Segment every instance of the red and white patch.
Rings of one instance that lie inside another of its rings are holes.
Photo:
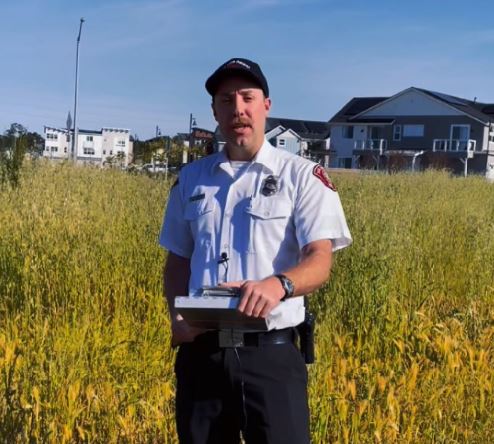
[[[333,191],[337,191],[335,186],[330,179],[327,174],[324,168],[320,165],[315,165],[312,172],[314,176],[318,178],[325,186]]]

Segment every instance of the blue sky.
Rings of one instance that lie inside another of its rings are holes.
[[[64,127],[68,111],[73,109],[76,40],[80,16],[85,18],[80,47],[80,69],[78,127],[95,129],[108,126],[128,128],[141,139],[153,136],[157,124],[165,135],[187,131],[191,111],[200,127],[214,129],[215,124],[210,111],[210,99],[204,88],[204,81],[215,68],[231,57],[247,57],[259,62],[268,79],[273,103],[272,116],[326,121],[353,96],[387,96],[413,85],[484,102],[494,102],[494,2],[490,0],[367,1],[349,0],[90,0],[78,1],[56,0],[1,0],[0,53],[0,131],[4,131],[11,122],[18,122],[41,134],[44,125]]]

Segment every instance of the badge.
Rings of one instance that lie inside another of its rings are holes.
[[[332,183],[325,170],[321,165],[317,164],[318,165],[315,165],[312,172],[314,176],[318,178],[324,185],[333,191],[337,192],[335,185]]]
[[[272,175],[268,175],[264,180],[262,184],[261,193],[265,196],[271,196],[275,194],[279,191],[279,178],[275,176]]]

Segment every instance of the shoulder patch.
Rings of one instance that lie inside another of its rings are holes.
[[[320,180],[325,186],[335,192],[337,191],[335,186],[330,179],[325,170],[321,165],[317,164],[318,165],[315,165],[312,172],[314,176]]]

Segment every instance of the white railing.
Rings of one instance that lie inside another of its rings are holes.
[[[356,140],[354,143],[354,150],[366,150],[379,151],[380,154],[383,154],[383,151],[387,149],[387,139],[366,139],[364,140]]]
[[[476,140],[468,139],[469,140],[451,139],[433,139],[433,151],[454,152],[461,152],[463,151],[472,152],[476,151]]]

